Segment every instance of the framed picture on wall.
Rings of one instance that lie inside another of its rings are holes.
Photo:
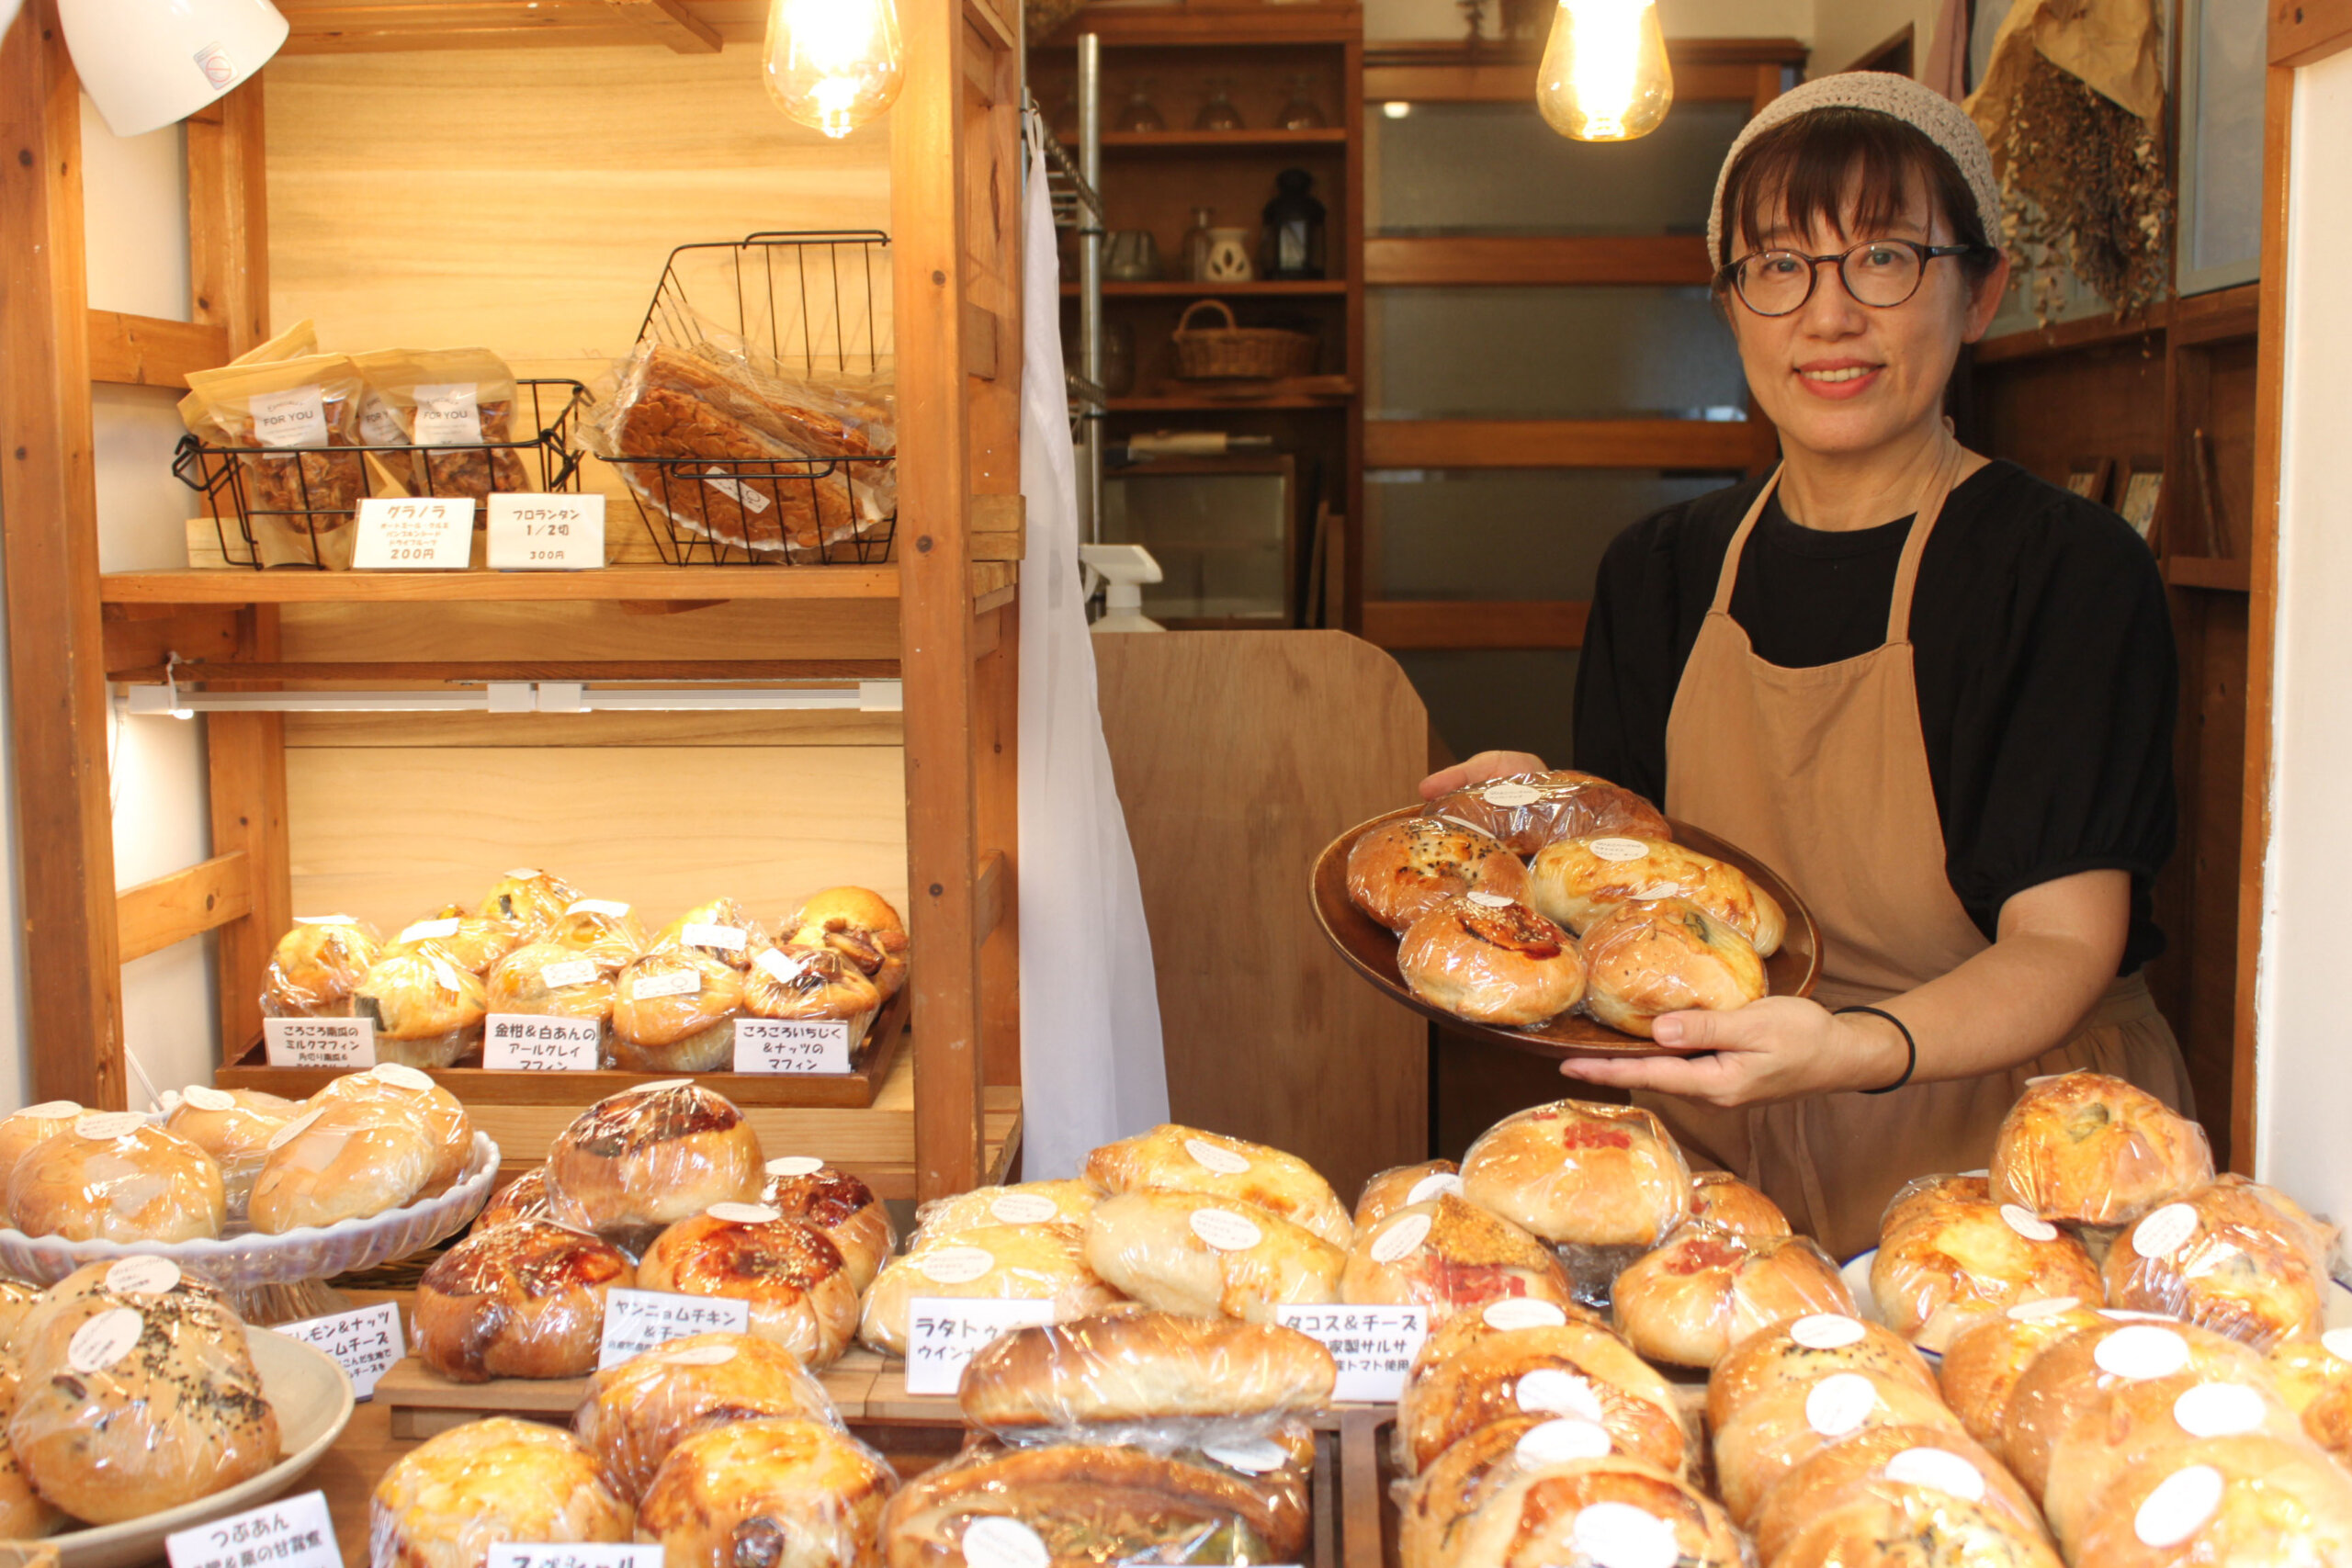
[[[2163,485],[2162,459],[2153,457],[2136,457],[2129,461],[2115,508],[2153,549],[2156,543],[2153,532]]]
[[[2073,493],[2103,505],[2109,504],[2109,492],[2114,468],[2113,458],[2102,457],[2078,457],[2070,463],[2065,487]]]

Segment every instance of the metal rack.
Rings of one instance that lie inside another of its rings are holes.
[[[1103,484],[1103,423],[1109,408],[1102,384],[1102,248],[1106,227],[1101,195],[1101,84],[1099,36],[1089,32],[1078,41],[1079,145],[1075,158],[1054,135],[1041,113],[1032,118],[1048,163],[1048,182],[1056,228],[1074,231],[1080,243],[1079,369],[1066,373],[1073,437],[1077,449],[1082,534],[1090,542],[1099,542]]]

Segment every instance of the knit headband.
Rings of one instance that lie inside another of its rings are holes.
[[[1989,152],[1980,130],[1962,108],[1936,90],[1907,76],[1878,72],[1847,72],[1814,79],[1776,98],[1748,121],[1730,148],[1719,173],[1708,216],[1708,253],[1717,267],[1727,264],[1726,237],[1722,231],[1722,208],[1728,174],[1745,148],[1759,134],[1812,109],[1850,107],[1885,115],[1918,130],[1951,157],[1973,194],[1984,233],[1997,247],[2002,232],[2001,204]]]

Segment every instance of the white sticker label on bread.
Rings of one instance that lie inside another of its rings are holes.
[[[1339,1370],[1332,1398],[1340,1403],[1394,1404],[1402,1394],[1405,1380],[1428,1335],[1428,1310],[1421,1306],[1314,1304],[1277,1306],[1274,1322],[1315,1338],[1330,1351]]]
[[[741,927],[706,923],[688,923],[681,929],[680,937],[684,945],[704,947],[727,952],[741,952],[747,944],[747,931]]]
[[[1371,1243],[1370,1255],[1374,1262],[1385,1265],[1393,1264],[1413,1252],[1426,1241],[1431,1226],[1430,1216],[1425,1213],[1406,1213],[1394,1221]]]
[[[1790,1326],[1791,1338],[1805,1348],[1824,1351],[1840,1348],[1858,1343],[1865,1337],[1866,1330],[1861,1321],[1842,1314],[1818,1314],[1799,1318]]]
[[[1648,847],[1639,840],[1622,837],[1606,837],[1587,840],[1587,847],[1596,858],[1614,863],[1625,863],[1642,859],[1649,853]]]
[[[2173,1418],[2183,1430],[2199,1438],[2212,1438],[2255,1432],[2262,1426],[2268,1405],[2258,1391],[2238,1383],[2200,1383],[2183,1392],[2173,1404]]]
[[[695,1087],[693,1079],[689,1077],[678,1077],[640,1084],[631,1092],[641,1095],[647,1095],[681,1089],[690,1089]]]
[[[304,1134],[325,1113],[322,1108],[310,1111],[279,1128],[266,1143],[266,1151],[274,1152]]]
[[[1522,783],[1505,781],[1489,784],[1478,792],[1479,797],[1488,805],[1507,809],[1515,809],[1532,805],[1542,798],[1542,791]]]
[[[182,1276],[179,1267],[170,1259],[157,1257],[140,1257],[124,1259],[112,1265],[104,1277],[107,1290],[124,1294],[164,1294],[177,1287]]]
[[[268,1066],[283,1067],[363,1068],[375,1065],[374,1021],[365,1016],[343,1018],[265,1018],[263,1023]]]
[[[1227,1469],[1253,1476],[1268,1474],[1283,1467],[1290,1456],[1281,1445],[1268,1438],[1261,1438],[1230,1443],[1206,1444],[1201,1450],[1204,1456]]]
[[[549,990],[594,982],[598,976],[599,967],[593,959],[580,958],[560,961],[542,965],[539,971],[540,982]]]
[[[672,1365],[709,1367],[727,1364],[735,1359],[737,1353],[734,1346],[720,1344],[717,1345],[688,1345],[667,1347],[654,1353],[660,1362]]]
[[[563,911],[565,917],[584,914],[599,916],[618,919],[628,916],[632,907],[626,902],[592,898],[582,898],[572,901]]]
[[[59,1120],[79,1116],[84,1109],[78,1102],[63,1100],[41,1102],[23,1108],[10,1114],[8,1121],[20,1117]]]
[[[905,1389],[911,1395],[956,1395],[969,1359],[1003,1334],[1052,1323],[1057,1312],[1051,1300],[1014,1299],[931,1298],[917,1296],[908,1305]]]
[[[85,1323],[71,1336],[67,1348],[67,1362],[74,1371],[86,1375],[96,1373],[114,1364],[131,1350],[142,1334],[145,1321],[139,1311],[126,1306],[108,1309]]]
[[[2094,1361],[2101,1371],[2129,1381],[2143,1381],[2171,1376],[2188,1368],[2192,1356],[2187,1340],[2174,1330],[2149,1324],[2133,1324],[2108,1335],[2094,1349]]]
[[[782,1217],[780,1211],[766,1205],[729,1201],[711,1204],[704,1211],[707,1216],[726,1224],[763,1224],[775,1222]]]
[[[781,1156],[767,1161],[764,1168],[766,1174],[772,1177],[796,1178],[812,1175],[824,1168],[824,1160],[816,1156]]]
[[[2332,1355],[2342,1360],[2352,1361],[2352,1327],[2339,1327],[2325,1331],[2321,1337],[2324,1348]]]
[[[539,877],[542,874],[538,868],[531,867],[521,867],[509,870],[503,874],[505,880],[518,882],[529,881]]]
[[[988,1205],[989,1215],[1000,1224],[1011,1225],[1039,1224],[1052,1221],[1060,1212],[1052,1198],[1037,1193],[1009,1192],[994,1199]]]
[[[1263,1238],[1260,1227],[1244,1216],[1220,1209],[1202,1208],[1192,1212],[1189,1220],[1190,1229],[1201,1241],[1220,1251],[1234,1252],[1245,1250],[1260,1245]]]
[[[85,1114],[77,1120],[74,1130],[81,1137],[96,1141],[111,1141],[131,1135],[149,1124],[145,1116],[140,1112],[120,1111]]]
[[[1553,1302],[1522,1298],[1512,1298],[1491,1303],[1482,1309],[1481,1319],[1488,1328],[1505,1332],[1522,1329],[1562,1326],[1567,1320],[1565,1310]]]
[[[2134,1514],[2134,1533],[2143,1543],[2156,1550],[2166,1550],[2179,1545],[2194,1535],[2209,1521],[2222,1502],[2225,1479],[2213,1466],[2199,1464],[2184,1468],[2168,1476],[2147,1495]]]
[[[598,1363],[599,1371],[616,1366],[668,1341],[709,1333],[749,1333],[749,1302],[741,1299],[695,1295],[616,1287],[607,1295]]]
[[[295,925],[325,926],[356,926],[360,923],[356,917],[347,914],[337,913],[326,915],[304,916],[296,915],[293,919]]]
[[[2058,1234],[2056,1227],[2022,1206],[2015,1203],[2003,1203],[1998,1211],[2002,1219],[2017,1235],[2030,1241],[2042,1243],[2055,1240]]]
[[[1218,1174],[1231,1176],[1245,1174],[1250,1168],[1250,1162],[1246,1156],[1202,1138],[1194,1137],[1184,1140],[1184,1147],[1192,1158],[1204,1168]]]
[[[1408,1190],[1406,1201],[1408,1205],[1430,1201],[1445,1195],[1461,1196],[1464,1190],[1459,1174],[1438,1172],[1420,1179]]]
[[[754,516],[765,512],[773,502],[770,497],[752,486],[726,476],[727,470],[713,466],[707,472],[705,482],[708,487],[736,502]]]
[[[1589,1380],[1558,1368],[1540,1368],[1520,1376],[1513,1391],[1514,1403],[1522,1414],[1568,1416],[1597,1423],[1605,1421],[1605,1407]]]
[[[379,1064],[367,1075],[375,1080],[413,1093],[427,1093],[435,1087],[435,1082],[424,1071],[404,1064]]]
[[[912,1267],[926,1279],[936,1284],[949,1285],[968,1284],[982,1278],[997,1266],[994,1255],[984,1247],[966,1245],[940,1247],[914,1256],[910,1260]]]
[[[1825,1377],[1811,1388],[1804,1402],[1807,1425],[1820,1436],[1835,1438],[1846,1435],[1861,1427],[1880,1402],[1877,1390],[1868,1378],[1859,1373],[1844,1372]]]
[[[1467,901],[1479,908],[1490,909],[1498,909],[1510,907],[1516,901],[1510,897],[1483,891],[1471,891],[1463,895]]]
[[[1523,1433],[1515,1445],[1513,1452],[1521,1465],[1532,1467],[1606,1457],[1613,1450],[1613,1441],[1604,1427],[1586,1418],[1564,1417],[1544,1421]]]
[[[1583,1507],[1576,1516],[1570,1533],[1575,1549],[1599,1568],[1674,1568],[1683,1558],[1675,1530],[1667,1520],[1628,1503],[1603,1500]]]
[[[2132,1233],[2132,1247],[2143,1258],[2158,1260],[2171,1258],[2196,1232],[2199,1222],[2196,1211],[2188,1203],[2177,1202],[2158,1208],[2140,1221]]]
[[[455,935],[459,928],[459,920],[455,918],[445,918],[416,922],[401,929],[396,940],[402,943]]]
[[[967,1568],[1047,1568],[1052,1560],[1048,1549],[1035,1531],[1017,1519],[1000,1516],[984,1516],[969,1519],[961,1540],[961,1554]]]
[[[235,1109],[237,1102],[228,1092],[208,1086],[192,1086],[185,1090],[182,1097],[186,1104],[198,1111],[216,1113]]]
[[[2006,1314],[2010,1320],[2018,1322],[2031,1322],[2057,1316],[2076,1310],[2082,1303],[2079,1297],[2065,1295],[2022,1303],[2007,1309]]]
[[[631,983],[630,989],[634,999],[645,999],[698,995],[702,988],[702,975],[692,967],[666,973],[639,974]]]
[[[1971,1502],[1982,1502],[1987,1487],[1982,1472],[1965,1457],[1947,1450],[1930,1447],[1905,1449],[1887,1461],[1883,1471],[1889,1481],[1941,1491]]]

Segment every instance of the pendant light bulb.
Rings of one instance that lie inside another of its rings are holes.
[[[1539,70],[1536,98],[1541,116],[1556,132],[1575,140],[1596,141],[1627,141],[1647,134],[1662,122],[1673,100],[1672,78],[1654,0],[1559,0]]]
[[[771,0],[763,49],[763,80],[768,92],[787,118],[837,139],[885,114],[899,95],[903,78],[903,57],[895,0]]]

